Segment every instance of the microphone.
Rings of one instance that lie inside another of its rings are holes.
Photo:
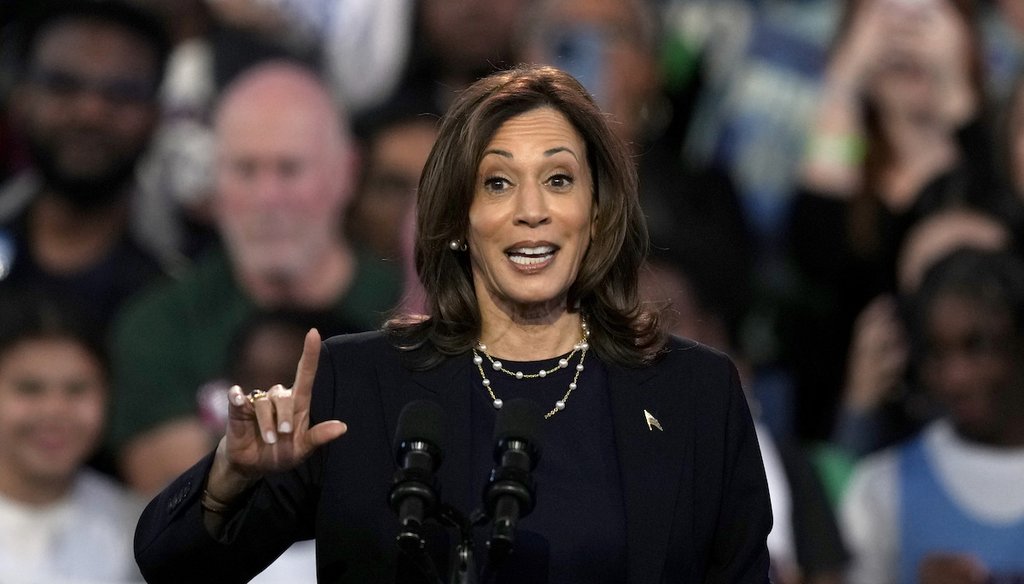
[[[389,493],[389,503],[392,510],[397,514],[401,528],[397,538],[399,547],[408,552],[417,552],[423,549],[424,543],[420,535],[420,528],[426,519],[432,516],[438,505],[438,486],[434,473],[443,461],[442,444],[445,413],[439,404],[425,399],[408,403],[400,413],[394,443],[396,461],[399,466]]]
[[[491,562],[500,562],[512,552],[518,520],[526,516],[533,510],[535,503],[535,487],[531,472],[536,466],[540,457],[539,438],[544,411],[534,402],[523,398],[507,401],[498,412],[495,428],[495,442],[494,457],[497,467],[493,469],[484,491],[484,509],[493,522],[491,536],[488,542]]]

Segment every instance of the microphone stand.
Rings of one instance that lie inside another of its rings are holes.
[[[419,533],[418,527],[406,528],[398,536],[397,541],[400,551],[410,558],[424,577],[434,584],[444,584],[430,555],[426,552],[425,543]]]
[[[449,584],[477,584],[477,574],[474,553],[474,547],[472,530],[474,525],[468,518],[457,509],[447,504],[442,504],[438,511],[438,517],[442,522],[457,529],[459,533],[459,540],[453,552]]]
[[[455,507],[441,502],[436,508],[435,515],[438,522],[443,525],[456,528],[458,532],[458,542],[452,553],[451,568],[449,584],[476,584],[478,579],[474,554],[473,527],[487,522],[488,517],[479,511],[474,514],[474,522],[469,519]],[[418,520],[413,520],[403,525],[396,539],[400,551],[413,561],[420,573],[432,584],[444,584],[429,553],[427,553],[425,542],[420,533],[420,527],[429,517]],[[417,508],[418,499],[406,499],[415,502],[410,506]],[[423,517],[421,508],[418,516]]]

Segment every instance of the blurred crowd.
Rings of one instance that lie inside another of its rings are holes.
[[[413,264],[413,212],[419,175],[446,107],[461,88],[485,74],[521,63],[547,63],[566,69],[584,84],[635,153],[653,248],[641,290],[652,306],[667,310],[673,331],[728,353],[738,365],[756,418],[776,522],[769,540],[777,583],[1024,583],[1024,138],[1024,3],[1017,0],[207,0],[6,0],[0,14],[0,582],[131,582],[139,579],[130,548],[138,505],[212,449],[225,425],[227,387],[263,388],[290,381],[306,329],[315,325],[324,336],[375,329],[398,309],[415,311],[424,302]],[[312,547],[298,543],[256,581],[315,582]]]

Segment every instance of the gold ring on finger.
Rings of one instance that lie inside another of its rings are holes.
[[[258,390],[254,390],[248,394],[248,398],[250,403],[254,404],[256,401],[261,400],[269,399],[269,395],[267,391],[256,389]]]

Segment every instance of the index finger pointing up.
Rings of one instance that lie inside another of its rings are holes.
[[[317,330],[313,328],[307,332],[304,341],[303,351],[297,365],[295,380],[293,386],[293,396],[297,404],[308,404],[320,354],[321,339]]]

